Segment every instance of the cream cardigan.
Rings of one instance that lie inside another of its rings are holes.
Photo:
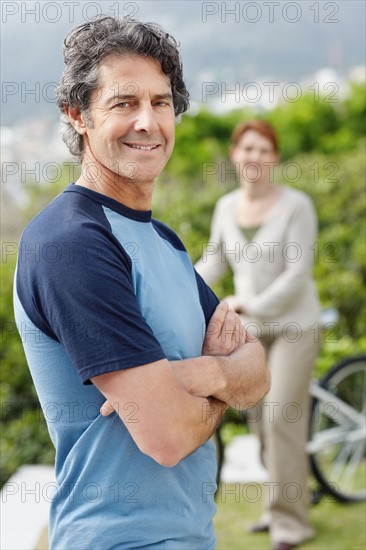
[[[207,245],[201,259],[196,265],[197,271],[209,285],[216,281],[224,272],[228,263],[233,271],[235,291],[236,295],[242,303],[248,316],[243,320],[257,323],[264,330],[277,332],[290,329],[314,330],[313,325],[319,321],[320,307],[312,275],[317,233],[316,215],[311,201],[306,194],[282,185],[280,197],[273,207],[267,219],[249,244],[236,221],[236,205],[239,198],[239,189],[224,196],[217,202],[212,221],[210,241]]]

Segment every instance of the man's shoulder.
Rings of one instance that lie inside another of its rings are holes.
[[[85,279],[85,276],[91,277],[93,273],[104,273],[107,266],[117,266],[129,272],[131,265],[131,261],[114,235],[104,212],[102,205],[90,200],[82,194],[64,192],[59,195],[34,218],[29,222],[20,239],[18,254],[18,278],[31,279],[34,284],[38,281],[58,281],[58,283],[74,285],[76,274]]]
[[[85,239],[92,239],[95,235],[101,229],[108,227],[108,223],[100,205],[89,200],[85,196],[74,193],[68,193],[69,186],[56,197],[29,222],[22,233],[21,239],[21,243],[33,243],[46,244],[49,246],[52,242],[55,246],[74,240],[79,242]]]

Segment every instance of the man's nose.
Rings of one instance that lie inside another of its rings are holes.
[[[150,134],[154,132],[159,128],[156,117],[153,107],[149,104],[150,105],[141,105],[137,112],[136,117],[134,124],[134,129],[137,131],[144,131]]]

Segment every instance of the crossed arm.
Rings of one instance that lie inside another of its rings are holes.
[[[260,344],[248,336],[241,324],[239,318],[223,301],[215,311],[208,326],[201,356],[194,358],[177,361],[162,360],[134,368],[109,373],[91,378],[94,384],[107,399],[101,410],[102,414],[106,416],[115,409],[123,421],[126,404],[133,404],[137,411],[132,422],[125,421],[126,426],[139,449],[163,466],[173,466],[200,446],[210,437],[218,425],[228,406],[246,408],[260,400],[269,390],[270,378],[265,362],[264,350]]]

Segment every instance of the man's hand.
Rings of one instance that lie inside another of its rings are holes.
[[[189,394],[199,397],[214,397],[230,406],[244,409],[257,402],[269,391],[270,383],[270,375],[266,364],[264,350],[262,346],[256,338],[246,331],[240,320],[239,316],[230,309],[227,303],[223,301],[217,307],[209,323],[204,341],[201,360],[207,359],[198,365],[193,360],[170,362],[178,379]]]
[[[100,409],[100,412],[102,416],[107,416],[114,412],[116,412],[115,409],[111,403],[107,400],[103,403],[103,404]]]
[[[245,314],[245,309],[236,295],[229,295],[224,298],[224,302],[226,302],[233,311],[239,314]]]
[[[226,301],[222,301],[217,307],[209,322],[203,344],[202,355],[223,356],[229,355],[237,349],[240,345],[245,343],[247,335],[238,315],[231,309]]]

